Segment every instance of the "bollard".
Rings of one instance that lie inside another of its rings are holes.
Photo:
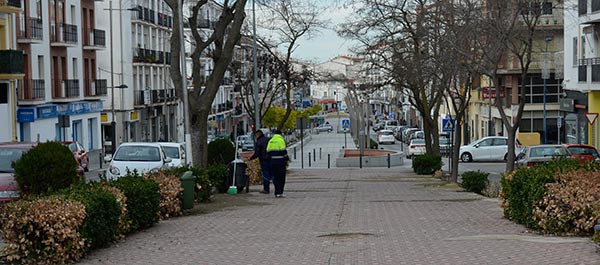
[[[389,153],[387,155],[387,168],[390,168],[391,166],[391,157]]]
[[[313,149],[313,161],[317,162],[316,161],[316,149]]]
[[[295,146],[293,147],[294,157],[293,155],[295,161],[296,159],[296,147]]]
[[[103,158],[102,153],[103,152],[99,153],[99,168],[102,169]]]
[[[359,159],[359,168],[363,169],[362,168],[362,157],[363,157],[361,152]]]
[[[329,170],[330,166],[330,154],[327,154],[327,158],[328,160],[327,164],[328,166],[327,167]]]
[[[309,167],[311,167],[311,160],[312,162],[311,158],[311,154],[309,151],[308,156]]]
[[[196,177],[194,176],[193,175],[192,171],[187,171],[180,176],[181,184],[181,185],[183,189],[182,198],[182,208],[185,209],[192,209],[194,204],[194,187],[196,183]]]
[[[319,160],[323,159],[322,158],[322,148],[319,148]]]

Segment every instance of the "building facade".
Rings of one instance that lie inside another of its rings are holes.
[[[183,125],[182,108],[180,102],[175,95],[175,89],[171,80],[169,71],[170,63],[170,40],[173,24],[171,10],[164,1],[144,0],[122,1],[107,0],[99,3],[102,7],[103,13],[99,21],[105,28],[109,29],[108,35],[113,38],[107,42],[107,48],[99,52],[99,64],[102,77],[108,80],[108,92],[104,99],[105,105],[102,114],[102,129],[105,149],[110,149],[112,126],[116,126],[116,137],[117,145],[123,142],[156,141],[183,141]],[[112,33],[110,31],[112,21]]]
[[[0,121],[0,126],[4,129],[0,129],[0,142],[16,141],[20,139],[18,134],[17,113],[17,87],[19,82],[22,82],[24,75],[24,55],[22,51],[17,50],[16,34],[17,30],[17,22],[18,16],[23,12],[21,0],[16,1],[8,1],[0,2]]]
[[[24,62],[25,76],[18,86],[18,97],[17,120],[20,141],[54,140],[63,141],[77,141],[90,150],[101,148],[100,113],[103,109],[102,96],[106,94],[107,82],[98,75],[97,57],[96,52],[105,48],[105,31],[97,25],[95,0],[52,0],[48,1],[32,0],[23,0],[22,4],[23,12],[16,20],[17,46],[24,54]]]

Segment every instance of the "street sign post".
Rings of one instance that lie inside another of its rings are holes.
[[[341,120],[341,126],[344,132],[344,149],[348,148],[347,147],[347,134],[346,136],[348,129],[349,131],[350,125],[350,120],[348,119],[345,119]]]
[[[442,131],[445,132],[454,132],[455,128],[455,122],[457,122],[453,119],[449,118],[447,119],[443,119],[442,122]]]
[[[559,145],[561,143],[560,138],[561,140],[560,136],[561,132],[560,131],[562,130],[560,130],[562,126],[562,118],[559,114],[559,116],[557,116],[557,125],[558,131],[557,129],[558,133],[558,141]]]

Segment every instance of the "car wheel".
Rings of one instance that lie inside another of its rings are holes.
[[[463,153],[461,156],[461,161],[466,162],[471,162],[472,160],[472,155],[469,153]]]
[[[85,172],[89,172],[89,158],[86,162],[86,165],[84,169]]]
[[[508,154],[507,152],[504,156],[503,160],[506,161],[507,161],[507,158]]]

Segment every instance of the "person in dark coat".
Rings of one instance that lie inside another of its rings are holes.
[[[270,157],[267,153],[267,146],[270,139],[264,135],[264,134],[261,130],[257,130],[255,134],[256,140],[254,150],[254,154],[248,159],[253,160],[258,158],[260,162],[263,180],[263,190],[259,192],[265,194],[270,194],[270,182],[272,178],[271,165]]]

